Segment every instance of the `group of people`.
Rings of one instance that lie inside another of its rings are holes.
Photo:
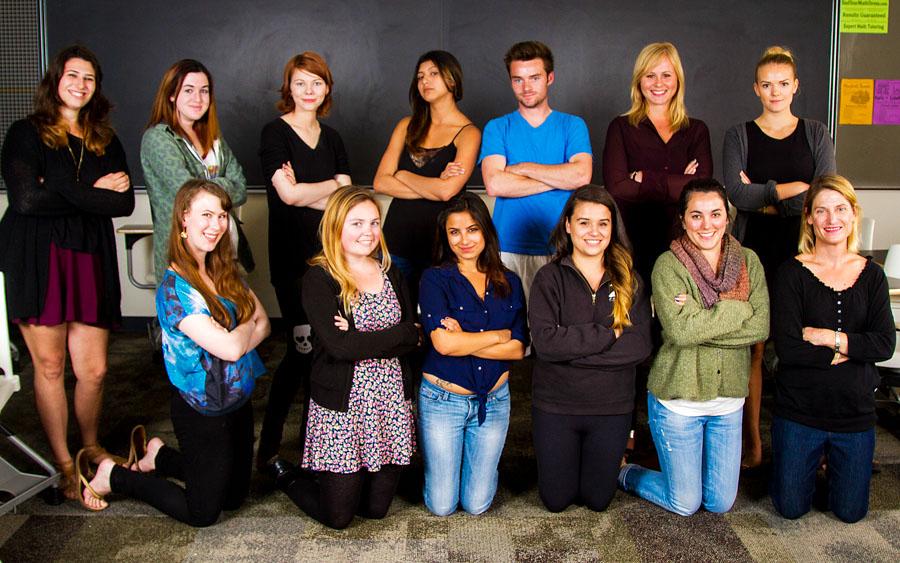
[[[285,65],[276,117],[261,130],[259,157],[267,184],[270,278],[288,328],[287,351],[273,377],[255,461],[308,516],[339,530],[357,515],[379,519],[387,514],[401,474],[419,449],[424,461],[424,504],[435,515],[486,512],[493,500],[510,417],[509,366],[530,351],[534,357],[532,415],[540,499],[553,512],[577,503],[604,511],[618,487],[679,514],[728,511],[735,499],[742,464],[760,464],[759,407],[766,339],[772,334],[778,359],[771,496],[778,512],[793,519],[810,510],[819,465],[828,467],[830,510],[847,523],[866,516],[874,441],[874,362],[892,356],[895,338],[885,275],[858,252],[859,205],[850,182],[835,174],[833,146],[822,123],[793,116],[790,102],[799,85],[796,63],[786,49],[769,48],[756,66],[753,88],[763,104],[762,115],[726,132],[724,186],[714,179],[708,129],[685,112],[683,67],[673,44],[651,43],[637,56],[631,84],[632,107],[609,125],[603,156],[603,187],[591,184],[593,159],[588,127],[581,118],[550,109],[548,92],[555,79],[552,52],[540,42],[527,41],[511,47],[504,59],[518,108],[485,124],[483,133],[462,113],[463,73],[457,58],[445,51],[428,51],[417,60],[409,91],[411,114],[397,124],[374,177],[374,191],[392,196],[386,224],[371,190],[352,186],[348,155],[338,132],[321,122],[332,107],[333,77],[323,57],[307,50]],[[109,330],[120,323],[118,270],[111,218],[132,213],[134,196],[124,150],[110,127],[99,62],[88,49],[75,45],[56,55],[36,93],[34,114],[10,127],[1,159],[10,205],[0,224],[0,266],[6,275],[10,317],[19,325],[34,364],[37,407],[61,476],[61,492],[92,510],[103,510],[110,491],[135,497],[192,526],[208,526],[246,499],[253,465],[254,431],[250,398],[263,366],[255,349],[271,332],[265,309],[242,277],[239,224],[233,210],[247,199],[244,174],[219,129],[212,76],[198,60],[179,60],[163,76],[140,148],[152,213],[158,313],[165,365],[173,390],[171,413],[179,450],[135,427],[127,460],[107,453],[97,439]],[[652,357],[645,394],[660,472],[627,462],[636,401],[644,397],[639,369]],[[279,454],[285,419],[299,388],[304,389],[299,468]],[[66,441],[68,414],[63,378],[67,350],[77,379],[73,404],[84,446],[73,460]],[[479,163],[493,211],[465,186]]]

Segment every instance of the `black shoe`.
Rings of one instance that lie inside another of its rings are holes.
[[[296,479],[297,468],[291,462],[277,457],[266,464],[264,473],[273,479],[279,488],[283,488]]]

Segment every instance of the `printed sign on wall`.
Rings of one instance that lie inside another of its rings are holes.
[[[841,0],[841,6],[840,17],[841,33],[849,33],[888,34],[889,0]]]

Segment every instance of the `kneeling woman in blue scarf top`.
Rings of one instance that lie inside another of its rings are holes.
[[[500,262],[498,238],[487,208],[479,196],[466,193],[455,200],[440,214],[437,223],[436,266],[425,271],[421,280],[420,295],[421,323],[431,342],[423,368],[423,377],[419,398],[419,431],[425,466],[424,500],[429,510],[439,516],[452,514],[458,506],[470,514],[480,514],[490,507],[497,488],[499,462],[509,425],[510,397],[508,382],[510,360],[522,359],[527,341],[525,299],[520,279]]]
[[[143,427],[137,427],[133,433],[129,468],[116,465],[109,459],[102,461],[89,485],[82,475],[84,505],[96,511],[107,507],[102,497],[109,492],[121,493],[140,500],[191,526],[209,526],[216,522],[222,510],[238,509],[249,492],[254,437],[251,398],[256,378],[266,371],[255,348],[270,334],[270,323],[261,303],[239,275],[229,236],[231,201],[224,189],[210,181],[193,179],[185,183],[175,196],[168,245],[169,265],[159,283],[156,304],[160,323],[166,371],[174,388],[171,403],[172,422],[180,451],[155,438],[143,444]],[[166,478],[182,480],[183,487]]]

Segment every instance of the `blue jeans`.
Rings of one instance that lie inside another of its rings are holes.
[[[860,432],[836,433],[814,428],[776,416],[773,420],[772,435],[773,473],[770,489],[773,505],[784,518],[795,519],[807,513],[812,505],[816,482],[816,473],[823,453],[827,458],[828,505],[836,517],[845,522],[852,523],[863,519],[868,512],[870,482],[875,439],[875,428]]]
[[[625,465],[619,473],[619,483],[622,488],[677,514],[687,516],[694,513],[702,506],[710,512],[725,513],[733,506],[737,493],[740,468],[743,408],[722,416],[682,416],[664,407],[652,393],[648,393],[648,412],[651,431],[660,462],[661,472],[650,470],[634,464]]]
[[[459,504],[469,514],[480,514],[490,507],[497,489],[499,460],[504,446],[509,423],[510,405],[509,385],[505,384],[487,395],[486,418],[482,426],[478,425],[478,401],[475,395],[461,395],[445,391],[423,378],[419,394],[418,413],[419,438],[425,465],[424,501],[429,511],[438,516],[453,514]]]

